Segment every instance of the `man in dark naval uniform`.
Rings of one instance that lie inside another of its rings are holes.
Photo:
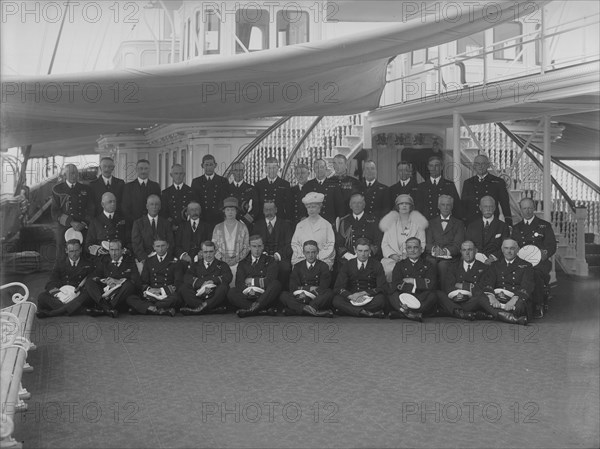
[[[308,240],[303,245],[304,260],[295,264],[290,277],[289,290],[281,293],[280,300],[284,305],[283,314],[288,315],[300,315],[304,313],[312,316],[333,318],[333,313],[330,308],[333,297],[333,292],[330,287],[331,281],[331,275],[328,265],[324,262],[316,259],[319,251],[317,242],[313,240]]]
[[[130,313],[175,316],[179,300],[179,295],[178,291],[183,279],[182,266],[176,258],[168,255],[169,243],[162,237],[156,237],[153,246],[155,254],[146,260],[141,275],[142,295],[130,295],[126,301],[130,308]]]
[[[245,170],[245,164],[242,162],[237,162],[232,165],[231,171],[234,178],[233,182],[229,183],[229,192],[228,197],[236,197],[239,205],[238,220],[241,220],[250,230],[260,214],[259,206],[258,193],[254,187],[244,180]]]
[[[267,176],[256,183],[256,188],[259,198],[259,208],[260,216],[262,216],[264,204],[265,200],[271,200],[275,201],[280,218],[289,220],[292,216],[292,201],[290,183],[278,176],[279,168],[279,161],[274,157],[268,157],[265,162],[265,168]]]
[[[85,248],[92,256],[102,256],[108,254],[108,248],[103,246],[103,242],[108,242],[111,240],[120,240],[126,246],[126,241],[127,235],[124,217],[116,209],[117,200],[114,194],[110,192],[105,192],[102,196],[101,204],[104,211],[94,218],[90,224],[85,243]]]
[[[364,162],[363,168],[364,178],[362,189],[366,205],[365,210],[367,214],[374,216],[377,221],[381,220],[381,218],[391,210],[388,187],[377,180],[377,168],[375,162],[371,160]]]
[[[178,230],[179,226],[186,221],[184,214],[188,205],[194,199],[192,188],[184,183],[185,177],[185,170],[181,164],[173,164],[170,175],[173,181],[171,186],[162,191],[161,198],[161,210],[160,212],[163,217],[167,218],[171,225],[174,232]]]
[[[540,249],[541,253],[541,261],[533,268],[536,287],[533,292],[532,300],[534,308],[533,312],[534,318],[542,318],[549,294],[550,273],[552,268],[552,264],[550,258],[556,253],[557,247],[556,237],[551,224],[544,220],[535,216],[535,202],[530,198],[523,198],[519,203],[523,220],[515,225],[512,230],[511,238],[515,240],[520,247],[527,245],[533,245]]]
[[[93,272],[94,268],[92,261],[82,256],[82,250],[80,240],[69,240],[66,244],[66,257],[63,257],[56,261],[49,280],[45,287],[45,291],[38,296],[38,309],[36,316],[40,318],[63,315],[71,315],[91,301],[84,287],[87,276]],[[64,302],[60,298],[64,296],[60,294],[60,288],[66,285],[74,287],[79,296]]]
[[[226,302],[229,286],[233,278],[231,270],[227,263],[215,259],[215,243],[209,240],[202,242],[202,257],[193,262],[186,271],[180,291],[180,294],[185,304],[180,310],[183,315],[196,315],[208,313],[226,313]]]
[[[78,182],[78,168],[73,164],[66,164],[65,171],[66,180],[54,186],[52,190],[52,200],[51,211],[53,219],[58,223],[56,232],[57,250],[57,258],[60,258],[65,252],[65,232],[70,228],[82,233],[85,239],[88,227],[93,217],[95,209],[93,195],[92,191],[89,186]]]
[[[281,283],[277,280],[278,272],[277,261],[272,257],[263,253],[264,245],[261,237],[253,234],[250,238],[250,253],[238,265],[236,276],[235,286],[228,291],[229,302],[238,309],[236,313],[241,318],[265,313],[275,315],[276,311],[267,307],[277,299],[281,291]]]
[[[350,207],[352,213],[343,217],[340,221],[338,231],[336,234],[336,249],[339,260],[343,263],[348,260],[356,258],[354,250],[357,240],[361,238],[365,238],[369,240],[371,248],[371,256],[380,261],[381,257],[380,245],[381,247],[382,234],[379,228],[379,221],[372,215],[365,212],[365,200],[363,194],[355,193],[350,200]]]
[[[420,239],[413,237],[406,240],[406,249],[408,257],[395,264],[392,274],[392,279],[391,286],[395,291],[389,297],[390,306],[393,310],[390,314],[390,318],[407,318],[417,321],[422,321],[422,314],[432,312],[436,306],[438,297],[437,292],[437,281],[436,269],[435,265],[421,258],[422,248]],[[400,299],[400,293],[407,293],[412,294],[422,303],[418,309],[409,309]]]
[[[390,206],[390,210],[394,208],[397,196],[404,194],[410,195],[413,199],[413,201],[416,200],[416,195],[418,184],[414,175],[413,177],[413,168],[411,163],[406,161],[400,161],[397,165],[398,182],[395,184],[389,187]]]
[[[468,240],[463,242],[460,249],[461,255],[461,259],[453,263],[447,271],[446,284],[445,291],[438,290],[438,296],[439,302],[442,307],[448,314],[457,318],[468,320],[483,319],[490,319],[494,317],[483,312],[477,297],[473,295],[475,287],[480,280],[482,276],[487,270],[489,266],[475,259],[477,250],[473,242]]]
[[[154,252],[153,248],[156,237],[159,236],[167,241],[169,249],[174,247],[174,238],[171,225],[166,218],[160,216],[159,213],[161,206],[161,199],[156,195],[150,195],[147,200],[147,215],[141,217],[134,222],[132,233],[132,245],[133,251],[140,268],[142,263],[146,260],[148,256]]]
[[[123,191],[123,198],[121,206],[121,211],[126,220],[127,230],[131,229],[135,220],[147,213],[146,206],[147,198],[151,195],[158,195],[160,198],[161,190],[159,184],[149,179],[150,169],[150,164],[148,160],[142,159],[137,162],[136,167],[137,179],[125,184]]]
[[[138,269],[133,258],[123,253],[123,248],[121,242],[117,240],[113,240],[109,242],[109,255],[105,256],[98,262],[94,271],[91,276],[87,280],[85,286],[87,292],[95,304],[95,308],[87,309],[86,312],[93,316],[106,314],[116,318],[118,315],[118,310],[130,295],[135,294],[140,287],[140,278]]]
[[[202,166],[204,174],[194,179],[191,186],[195,199],[199,201],[202,209],[202,219],[208,226],[208,231],[211,236],[215,225],[223,221],[223,214],[222,212],[223,200],[227,197],[229,189],[229,182],[223,177],[215,174],[216,162],[213,155],[207,154],[202,158]]]
[[[187,206],[187,214],[188,220],[179,226],[175,236],[175,256],[182,260],[183,263],[190,264],[196,256],[200,254],[201,247],[201,243],[207,240],[211,237],[208,233],[207,225],[200,221],[201,207],[199,203],[195,201],[191,201]]]
[[[109,157],[103,157],[100,161],[100,170],[101,174],[94,180],[90,184],[94,196],[95,214],[96,216],[102,213],[103,209],[101,203],[103,194],[107,192],[114,194],[116,201],[117,210],[121,211],[121,206],[123,191],[125,183],[124,180],[114,177],[112,174],[115,168],[115,164],[113,159]]]
[[[336,182],[327,177],[328,172],[327,163],[324,159],[317,159],[313,164],[315,178],[306,182],[303,189],[305,193],[316,192],[324,195],[324,199],[320,215],[335,227],[337,217],[346,215],[341,212],[344,208],[342,202],[343,201],[341,192],[337,186]],[[306,213],[306,209],[303,203],[303,205]]]
[[[380,262],[370,257],[370,242],[366,239],[360,238],[356,241],[355,252],[358,258],[343,265],[337,277],[334,288],[333,306],[341,312],[345,314],[360,317],[384,318],[385,296],[387,285],[384,271]],[[369,299],[364,297],[373,298],[368,302],[361,305],[361,299]],[[352,304],[352,300],[359,304]]]
[[[428,167],[430,175],[426,180],[418,185],[415,202],[416,209],[424,215],[429,220],[438,215],[438,197],[443,194],[450,195],[454,200],[454,208],[453,215],[457,218],[462,219],[461,202],[454,183],[446,179],[442,175],[442,159],[436,156],[432,156],[428,162]]]
[[[517,254],[519,248],[517,242],[511,239],[505,239],[502,244],[503,258],[491,264],[477,284],[475,296],[479,299],[479,303],[484,310],[498,320],[514,324],[527,325],[531,295],[535,285],[533,270],[531,264],[519,258]],[[495,289],[503,289],[503,292],[495,293]]]
[[[478,250],[477,252],[484,255],[486,259],[484,264],[489,265],[502,257],[501,244],[509,235],[509,228],[505,223],[495,216],[496,202],[491,196],[485,196],[481,198],[479,206],[482,216],[472,221],[467,227],[465,238],[473,242]]]
[[[474,158],[473,165],[476,175],[464,181],[461,195],[462,197],[463,210],[466,223],[470,223],[476,219],[481,217],[481,212],[479,207],[481,198],[485,196],[490,196],[497,200],[504,216],[504,220],[508,226],[512,226],[512,221],[508,190],[506,184],[503,179],[487,172],[490,165],[487,155],[480,154]],[[494,212],[496,218],[499,218],[499,207]]]
[[[264,244],[264,251],[278,262],[278,279],[282,286],[288,285],[290,273],[292,271],[291,262],[292,254],[291,241],[294,232],[291,225],[288,220],[283,219],[278,216],[278,210],[273,200],[265,200],[263,207],[263,218],[259,218],[252,229],[252,234],[260,235]]]
[[[302,200],[308,191],[304,188],[307,184],[310,171],[306,164],[297,164],[295,168],[295,177],[297,181],[297,184],[291,187],[291,195],[293,203],[293,208],[291,224],[294,229],[298,222],[299,222],[304,218],[308,216],[306,208],[302,201]]]
[[[338,154],[333,158],[334,175],[330,179],[337,187],[341,193],[342,207],[337,212],[337,216],[340,217],[344,216],[350,213],[349,202],[351,196],[355,193],[360,193],[362,189],[361,183],[355,178],[347,174],[348,166],[347,158],[342,154]]]

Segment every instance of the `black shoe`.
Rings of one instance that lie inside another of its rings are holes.
[[[399,311],[394,310],[389,313],[389,318],[392,319],[401,319],[406,318],[405,314]]]
[[[277,316],[278,314],[278,309],[276,308],[268,308],[266,312],[267,315],[272,316]]]
[[[130,315],[137,315],[139,314],[136,309],[132,308],[129,308],[128,311]]]
[[[317,317],[322,317],[333,318],[333,312],[330,310],[326,310],[320,311],[309,305],[305,305],[303,309],[306,313],[312,316]]]
[[[470,321],[474,321],[475,317],[473,313],[464,311],[464,310],[459,308],[455,308],[452,315],[457,318]]]
[[[207,311],[207,313],[216,314],[224,314],[228,313],[227,307],[223,306],[222,307],[218,307]]]
[[[543,318],[544,314],[544,310],[543,306],[539,306],[537,304],[534,308],[533,314],[533,318],[538,319],[539,319]]]
[[[158,309],[158,315],[167,315],[173,317],[175,317],[176,313],[176,311],[174,308],[170,308],[168,309]]]
[[[422,322],[422,314],[417,312],[415,312],[408,310],[405,314],[408,319],[419,322]]]
[[[240,318],[244,318],[256,315],[257,313],[258,312],[248,309],[240,309],[236,311],[237,316]]]
[[[105,311],[101,309],[95,308],[88,308],[87,310],[86,308],[86,313],[94,317],[101,316],[105,314]]]
[[[492,320],[494,319],[493,315],[487,313],[483,311],[475,311],[477,312],[473,312],[474,319],[477,320]]]
[[[195,314],[194,311],[196,309],[194,309],[187,307],[183,307],[179,309],[183,316],[193,315]]]
[[[372,317],[382,319],[387,318],[387,317],[386,313],[382,310],[375,312],[372,313]]]
[[[505,311],[499,311],[497,316],[501,321],[513,324],[526,325],[528,324],[528,320],[526,316],[521,316],[517,317],[512,313]]]
[[[289,308],[285,307],[282,311],[283,315],[288,316],[296,316],[297,314],[295,311]]]
[[[117,318],[119,314],[119,312],[115,309],[111,309],[106,312],[106,313],[113,318]]]

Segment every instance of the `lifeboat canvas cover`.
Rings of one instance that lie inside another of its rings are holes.
[[[389,59],[401,54],[451,41],[509,21],[531,12],[531,1],[492,2],[494,7],[487,7],[489,2],[479,2],[455,17],[441,17],[437,14],[420,15],[414,19],[349,36],[239,55],[195,59],[181,63],[143,68],[31,77],[2,77],[1,144],[4,148],[106,133],[113,133],[165,123],[187,123],[278,116],[341,115],[363,112],[377,107],[386,82],[386,69]]]

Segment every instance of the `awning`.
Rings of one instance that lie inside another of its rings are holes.
[[[6,77],[2,82],[1,143],[3,148],[146,127],[159,123],[183,123],[273,116],[314,115],[345,115],[377,108],[385,84],[386,68],[389,58],[407,52],[452,41],[511,20],[531,11],[531,1],[505,2],[482,2],[458,15],[443,17],[434,11],[410,21],[347,37],[233,56],[198,59],[181,63],[135,70],[125,70],[19,78]]]

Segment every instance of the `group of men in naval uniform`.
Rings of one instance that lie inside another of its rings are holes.
[[[509,235],[510,212],[505,182],[488,173],[489,161],[483,154],[475,159],[476,176],[465,180],[462,201],[453,184],[443,178],[441,159],[433,156],[428,162],[430,178],[417,185],[408,162],[398,163],[398,183],[389,188],[377,181],[377,168],[373,160],[364,163],[364,181],[359,181],[347,174],[347,159],[341,154],[333,159],[335,175],[327,178],[327,164],[323,159],[314,162],[315,179],[308,180],[308,167],[300,164],[295,171],[299,184],[292,189],[289,183],[278,176],[279,162],[275,157],[265,160],[267,176],[254,186],[244,181],[244,163],[236,163],[233,168],[234,182],[230,183],[215,173],[216,161],[211,154],[202,159],[203,175],[193,180],[191,188],[186,185],[184,168],[176,163],[171,170],[173,185],[161,192],[149,178],[149,162],[141,159],[136,166],[138,179],[126,184],[113,177],[114,162],[109,158],[102,158],[100,175],[91,189],[77,181],[77,168],[67,165],[67,181],[55,187],[54,214],[63,230],[69,227],[84,233],[83,253],[89,253],[98,265],[101,258],[112,260],[107,242],[119,242],[119,250],[137,263],[140,280],[130,279],[132,284],[144,286],[151,294],[141,299],[167,296],[143,310],[135,300],[124,299],[137,313],[171,313],[183,301],[187,315],[221,308],[225,297],[221,293],[229,283],[205,289],[199,297],[220,290],[216,300],[198,300],[189,296],[190,279],[197,284],[200,273],[188,274],[186,270],[202,261],[213,227],[222,220],[220,205],[224,197],[237,195],[242,206],[238,218],[248,226],[263,251],[255,256],[253,250],[240,265],[244,279],[236,278],[234,287],[227,291],[227,299],[241,310],[240,316],[252,315],[257,311],[269,311],[269,307],[292,282],[305,284],[291,265],[289,240],[294,226],[307,212],[298,206],[298,198],[310,192],[322,193],[321,215],[335,227],[338,264],[330,280],[333,295],[321,294],[318,301],[304,293],[301,310],[312,310],[321,316],[329,316],[331,305],[345,313],[367,316],[374,311],[356,312],[356,293],[374,297],[367,303],[375,310],[386,290],[375,275],[382,235],[377,222],[391,209],[396,194],[414,195],[415,205],[430,221],[426,241],[417,243],[426,248],[426,255],[416,254],[415,241],[406,242],[408,257],[395,265],[389,303],[392,315],[420,319],[422,313],[433,312],[437,303],[450,313],[471,319],[473,298],[450,310],[447,301],[430,291],[444,292],[460,282],[450,282],[456,268],[464,262],[463,245],[470,242],[485,258],[487,268],[508,257],[501,246]],[[534,216],[534,202],[528,198],[520,202],[524,220],[513,228],[511,235],[518,248],[531,243],[542,250],[542,262],[535,267],[533,278],[536,288],[526,295],[523,289],[520,297],[539,317],[547,292],[551,257],[556,250],[556,241],[550,224]],[[409,290],[421,299],[419,309],[409,310],[400,302],[400,294]],[[113,312],[122,301],[96,301],[96,310]],[[180,267],[158,279],[152,279],[152,273],[167,271],[161,264]],[[501,222],[494,197],[498,198],[505,220]],[[286,313],[299,312],[297,302],[286,309]],[[365,257],[364,244],[369,248],[367,263],[356,264]],[[249,305],[248,294],[263,298]],[[292,304],[289,297],[282,296],[279,305]],[[188,300],[173,293],[188,290]],[[363,271],[369,272],[362,285],[355,280],[363,277]],[[500,276],[488,281],[501,283],[506,280]],[[516,268],[524,270],[526,262],[518,261]],[[512,309],[503,311],[499,318],[516,309]],[[310,244],[307,252],[315,251]],[[325,280],[320,276],[319,287]]]

